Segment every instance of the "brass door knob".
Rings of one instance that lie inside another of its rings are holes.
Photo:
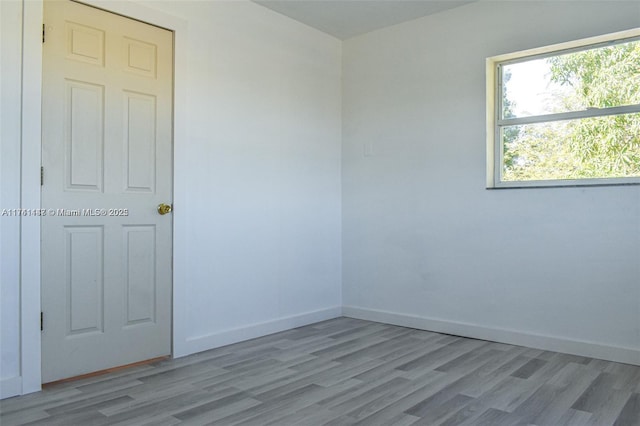
[[[157,210],[160,215],[164,215],[171,212],[172,210],[172,205],[162,203],[158,205]]]

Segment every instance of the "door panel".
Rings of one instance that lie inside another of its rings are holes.
[[[156,163],[156,138],[155,134],[156,120],[156,99],[154,95],[131,92],[124,92],[125,103],[124,108],[126,114],[124,123],[125,137],[126,191],[155,192]]]
[[[156,230],[154,225],[146,225],[142,226],[123,226],[124,254],[125,264],[126,314],[125,325],[130,326],[155,321],[156,279],[155,275],[156,245],[155,240]]]
[[[103,264],[104,228],[100,226],[65,226],[66,248],[65,252],[67,263],[65,273],[66,277],[67,319],[67,335],[72,336],[89,333],[104,332],[103,322],[104,306],[104,283]]]
[[[103,164],[104,118],[104,86],[90,83],[66,80],[67,106],[68,110],[66,127],[69,131],[64,135],[66,155],[66,173],[67,189],[97,191],[102,191],[103,185]]]
[[[45,1],[46,42],[43,47],[43,169],[42,206],[48,214],[42,218],[42,301],[44,320],[42,356],[44,383],[169,354],[171,350],[172,215],[159,215],[156,210],[159,203],[172,203],[172,136],[173,34],[169,31],[70,1]]]
[[[96,65],[103,67],[105,62],[104,52],[105,34],[103,30],[68,21],[65,23],[66,31],[66,50],[68,59],[80,61]]]

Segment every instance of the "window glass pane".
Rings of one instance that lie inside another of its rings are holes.
[[[557,56],[511,64],[506,64],[501,67],[503,109],[501,118],[525,117],[529,116],[585,110],[591,108],[604,108],[636,104],[640,104],[640,40],[636,40]]]
[[[501,136],[503,144],[503,181],[519,181],[598,178],[640,177],[640,113],[607,116],[515,126],[506,126],[501,129]]]

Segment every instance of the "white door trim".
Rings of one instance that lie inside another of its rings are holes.
[[[41,128],[42,36],[43,5],[41,1],[23,1],[22,115],[21,132],[21,208],[40,208],[40,186],[39,171],[41,159]],[[40,221],[21,219],[20,253],[20,292],[21,296],[20,317],[20,354],[21,362],[22,394],[40,390],[41,386],[41,341],[39,321],[41,307],[40,302]]]
[[[173,200],[177,208],[173,218],[173,346],[173,356],[184,355],[185,333],[183,329],[185,314],[184,294],[180,290],[184,288],[186,244],[184,240],[186,225],[185,214],[186,204],[181,165],[186,152],[180,148],[186,146],[187,135],[186,90],[188,36],[187,21],[132,1],[84,0],[86,4],[174,31],[174,124],[173,128],[174,194]],[[40,209],[40,190],[39,171],[41,160],[42,38],[43,0],[24,0],[23,5],[23,53],[21,175],[21,208]],[[40,221],[21,220],[20,251],[21,255],[20,278],[21,305],[20,309],[21,341],[20,348],[21,364],[22,394],[39,391],[41,387],[41,345],[40,324],[41,294]]]

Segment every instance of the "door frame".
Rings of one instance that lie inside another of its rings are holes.
[[[185,343],[184,321],[186,314],[183,289],[185,271],[186,242],[184,238],[186,226],[186,216],[179,212],[186,211],[182,170],[179,166],[186,163],[186,151],[180,148],[186,146],[187,134],[187,96],[186,89],[188,36],[186,20],[146,6],[133,0],[118,2],[103,0],[82,0],[80,3],[174,31],[173,147],[173,203],[179,206],[178,213],[173,216],[172,339],[172,352],[174,357],[185,355]],[[20,170],[21,176],[21,208],[41,208],[41,190],[39,173],[42,145],[41,133],[42,67],[42,42],[43,0],[23,0],[23,24],[21,156]],[[21,395],[41,390],[41,336],[39,323],[41,306],[41,226],[40,221],[21,220],[20,227],[20,359]]]

